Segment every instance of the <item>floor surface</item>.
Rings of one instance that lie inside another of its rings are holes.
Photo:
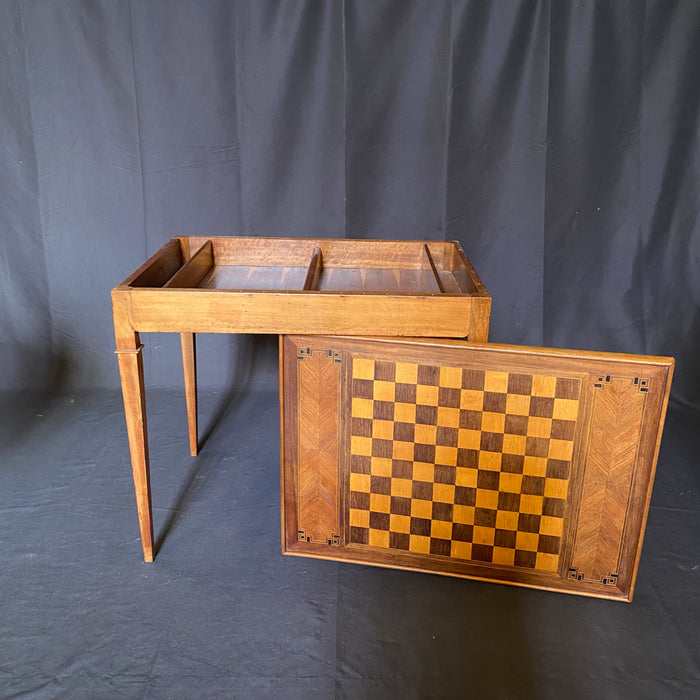
[[[155,528],[159,551],[154,564],[142,562],[121,398],[115,393],[53,397],[1,396],[0,407],[0,698],[282,698],[286,700],[392,698],[560,698],[647,699],[700,697],[700,473],[700,417],[674,408],[669,412],[634,602],[626,604],[420,574],[292,557],[280,554],[278,401],[275,390],[252,390],[236,396],[209,391],[201,396],[202,435],[209,434],[198,458],[188,456],[184,401],[180,392],[149,392],[148,407]]]

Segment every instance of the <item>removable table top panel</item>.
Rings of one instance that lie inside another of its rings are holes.
[[[422,339],[383,339],[289,336],[282,340],[283,531],[285,553],[438,573],[620,600],[631,600],[673,367],[670,358]]]

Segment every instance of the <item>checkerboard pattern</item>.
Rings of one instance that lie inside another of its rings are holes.
[[[354,358],[352,367],[351,452],[348,513],[351,543],[507,566],[557,571],[581,386],[581,379]]]

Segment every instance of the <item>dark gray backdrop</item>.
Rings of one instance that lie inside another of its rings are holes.
[[[188,234],[459,239],[493,296],[492,341],[675,355],[678,363],[674,394],[679,401],[699,405],[700,369],[694,349],[700,341],[700,228],[699,207],[700,5],[694,0],[568,2],[502,1],[175,2],[1,0],[0,5],[0,199],[1,387],[6,388],[116,388],[109,290],[171,236]],[[268,342],[221,337],[202,339],[201,383],[213,387],[242,343],[272,373],[275,359]],[[149,383],[167,387],[180,382],[176,339],[160,336],[146,339]]]
[[[699,442],[700,372],[700,141],[700,2],[555,0],[231,2],[0,0],[0,698],[239,698],[265,700],[474,698],[651,700],[700,697],[700,638]],[[279,456],[275,337],[202,336],[200,344],[200,456],[189,457],[178,340],[164,333],[146,337],[147,392],[157,561],[142,563],[113,340],[109,290],[170,237],[182,233],[459,239],[493,295],[492,340],[676,355],[678,366],[633,605],[281,555],[279,536]]]

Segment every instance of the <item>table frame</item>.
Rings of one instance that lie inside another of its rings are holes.
[[[322,239],[247,239],[183,237],[172,239],[112,291],[114,329],[144,560],[151,563],[155,557],[144,375],[141,332],[178,332],[181,339],[190,449],[194,457],[198,451],[197,419],[196,332],[331,335],[451,337],[487,342],[491,297],[458,244],[451,244],[474,290],[471,294],[390,294],[385,292],[325,293],[307,289],[292,292],[276,291],[197,289],[197,278],[192,274],[204,247],[211,241],[223,251],[229,242],[251,241],[252,246],[289,244],[291,250],[302,241],[311,249],[328,244],[338,251],[347,246],[348,255],[362,255],[366,265],[374,252],[391,246],[400,256],[420,245],[424,246],[430,266],[436,269],[428,246],[441,246],[444,242],[326,240]],[[191,279],[182,286],[167,286],[175,277],[184,280]]]

